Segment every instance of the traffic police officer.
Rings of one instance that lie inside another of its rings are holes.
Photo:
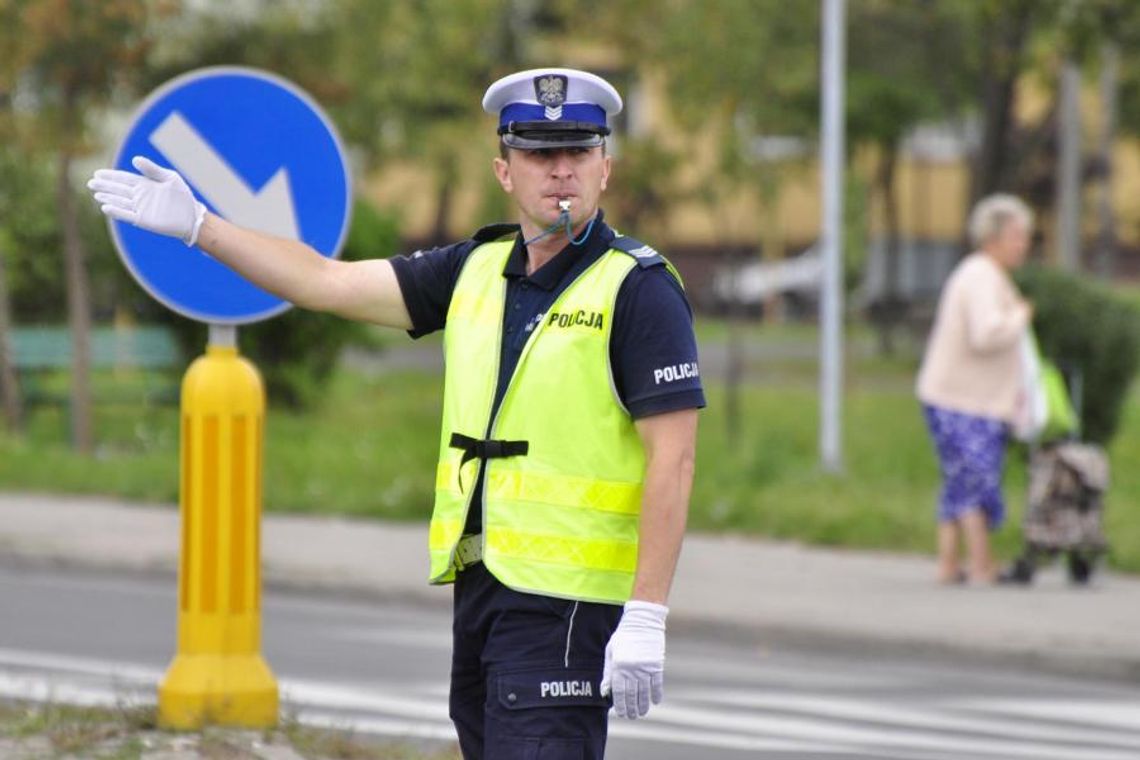
[[[495,176],[518,207],[518,224],[484,227],[468,240],[405,257],[349,262],[326,259],[301,242],[275,238],[231,224],[208,211],[177,173],[138,156],[133,163],[140,173],[100,169],[88,184],[106,215],[196,246],[262,287],[300,306],[406,330],[415,338],[443,328],[446,364],[442,430],[429,542],[431,583],[454,583],[454,640],[450,710],[465,758],[602,758],[609,709],[627,719],[642,716],[663,698],[666,603],[686,521],[696,435],[696,410],[704,405],[689,307],[675,270],[653,248],[609,228],[597,203],[611,175],[605,140],[622,99],[608,81],[574,69],[539,69],[506,76],[487,89],[482,106],[499,118],[500,156],[493,161]]]

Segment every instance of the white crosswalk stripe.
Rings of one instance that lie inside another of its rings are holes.
[[[1052,700],[1048,701],[1028,700],[991,699],[985,700],[964,700],[958,703],[962,707],[973,711],[993,713],[1016,717],[1024,717],[1090,725],[1099,727],[1120,729],[1140,735],[1140,712],[1140,702],[1124,703],[1099,700]]]
[[[1134,760],[1140,756],[1140,695],[1124,692],[1120,699],[1064,696],[1012,697],[1007,693],[964,697],[961,693],[916,696],[905,678],[886,678],[870,691],[828,687],[827,678],[820,677],[806,690],[793,691],[768,684],[752,687],[713,688],[690,677],[671,685],[667,702],[655,709],[647,721],[611,721],[612,737],[788,757],[829,755],[895,760],[950,760],[965,757],[990,760]],[[301,722],[406,738],[452,740],[455,735],[447,716],[446,685],[437,682],[372,684],[353,684],[280,677],[281,696]],[[0,697],[105,705],[152,701],[162,671],[138,665],[0,648]],[[851,687],[851,674],[836,673],[835,682]]]
[[[875,700],[764,693],[746,691],[698,692],[686,693],[688,698],[714,704],[765,711],[789,712],[834,720],[867,722],[914,730],[974,733],[1032,742],[1053,741],[1063,743],[1113,743],[1135,749],[1140,757],[1140,731],[1130,735],[1098,730],[1093,725],[1070,727],[1056,725],[1048,720],[1048,713],[1054,713],[1059,717],[1074,721],[1073,705],[1061,702],[1042,704],[1025,703],[1020,705],[1023,716],[1045,719],[1039,722],[1029,723],[1008,720],[1000,712],[1014,712],[1000,700],[981,700],[964,706],[977,705],[973,709],[974,714],[964,715],[951,704],[934,703],[924,709],[898,703],[889,703]],[[1129,724],[1134,728],[1140,727],[1140,715]],[[1111,714],[1110,706],[1102,706],[1107,714]]]

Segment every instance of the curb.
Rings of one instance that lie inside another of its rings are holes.
[[[827,656],[840,653],[870,659],[906,659],[940,663],[958,663],[984,667],[992,670],[1033,671],[1063,676],[1133,683],[1140,680],[1140,658],[1053,650],[1045,651],[1012,643],[1007,647],[966,643],[960,645],[914,636],[868,635],[861,632],[804,624],[772,623],[750,624],[705,615],[681,612],[670,615],[670,629],[690,636],[768,650],[785,649]],[[422,590],[380,586],[332,576],[322,578],[281,567],[266,566],[263,570],[263,588],[281,594],[326,594],[367,603],[394,603],[443,611],[452,608],[451,592],[424,584]],[[177,579],[177,563],[169,561],[147,562],[79,560],[70,555],[42,550],[30,551],[18,549],[11,541],[0,542],[0,568],[17,571],[58,570],[169,581],[173,592]]]

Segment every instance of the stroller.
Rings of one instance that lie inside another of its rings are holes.
[[[1003,575],[1001,580],[1029,585],[1039,564],[1062,553],[1066,554],[1068,573],[1072,582],[1083,586],[1091,579],[1097,560],[1108,548],[1102,525],[1104,495],[1109,484],[1109,465],[1104,450],[1099,446],[1062,440],[1033,450],[1030,457],[1028,499],[1023,524],[1025,547],[1023,553]]]
[[[1006,583],[1030,584],[1038,565],[1061,554],[1066,556],[1069,578],[1074,584],[1085,585],[1091,580],[1098,558],[1109,548],[1103,530],[1104,497],[1109,485],[1109,463],[1104,449],[1097,445],[1079,442],[1079,418],[1075,410],[1080,408],[1080,373],[1074,373],[1071,396],[1059,371],[1049,368],[1054,374],[1050,380],[1054,385],[1052,403],[1069,408],[1057,410],[1062,420],[1046,443],[1030,446],[1028,497],[1023,522],[1024,551],[998,579]]]

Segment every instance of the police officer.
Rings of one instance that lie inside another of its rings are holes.
[[[207,210],[177,172],[136,156],[135,172],[99,170],[88,184],[105,215],[194,245],[260,286],[302,307],[408,330],[413,338],[444,329],[446,368],[441,441],[429,545],[431,583],[454,583],[454,640],[450,709],[464,758],[600,758],[604,754],[608,710],[628,719],[643,716],[663,698],[666,604],[685,525],[693,470],[697,409],[704,405],[689,307],[676,271],[653,248],[609,228],[598,205],[612,170],[605,142],[609,119],[623,107],[617,91],[601,77],[571,69],[539,69],[506,76],[488,88],[482,106],[499,118],[500,154],[493,162],[495,177],[517,206],[518,223],[486,226],[468,240],[404,257],[348,262],[326,259],[304,244],[237,227]]]

